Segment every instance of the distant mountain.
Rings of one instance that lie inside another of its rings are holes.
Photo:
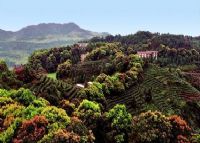
[[[45,48],[50,48],[56,46],[62,46],[72,44],[77,42],[81,40],[86,40],[96,36],[101,37],[107,36],[109,34],[107,33],[101,33],[89,31],[81,28],[76,24],[74,23],[59,24],[55,23],[43,23],[41,24],[28,26],[18,31],[12,32],[14,31],[9,31],[1,30],[0,28],[0,57],[6,60],[7,63],[11,66],[15,64],[18,64],[25,63],[28,56],[35,50]]]
[[[109,34],[107,33],[99,33],[86,30],[83,29],[74,23],[61,24],[51,23],[45,24],[47,23],[43,23],[41,24],[28,26],[20,30],[15,32],[9,31],[5,31],[0,29],[0,40],[3,41],[33,41],[35,40],[40,43],[43,42],[45,41],[43,40],[58,41],[69,41],[67,40],[73,38],[82,39],[87,39],[91,38],[95,36],[104,36]]]

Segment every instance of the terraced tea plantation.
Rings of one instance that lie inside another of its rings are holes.
[[[134,115],[136,115],[139,113],[149,110],[155,111],[156,110],[160,111],[167,114],[176,114],[180,115],[184,114],[183,107],[184,109],[187,105],[187,101],[193,100],[194,101],[199,101],[199,98],[200,92],[195,88],[183,78],[176,71],[170,72],[168,68],[160,68],[154,65],[151,66],[151,67],[147,69],[144,73],[144,78],[143,82],[138,84],[139,85],[134,86],[127,90],[123,93],[118,95],[116,95],[108,99],[108,109],[112,108],[115,104],[126,104],[127,108],[128,111]],[[148,101],[147,96],[150,96]]]

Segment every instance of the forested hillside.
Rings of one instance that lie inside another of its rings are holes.
[[[33,53],[26,64],[20,66],[16,66],[13,70],[9,70],[7,65],[2,59],[0,63],[0,142],[5,143],[59,143],[63,142],[76,143],[186,143],[200,143],[200,65],[200,53],[199,38],[187,36],[144,32],[139,32],[135,34],[127,36],[108,36],[104,38],[94,38],[82,44],[78,43],[71,46],[67,46],[38,50]],[[157,56],[142,57],[137,53],[140,51],[157,51]]]

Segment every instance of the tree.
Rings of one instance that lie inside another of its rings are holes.
[[[121,130],[122,129],[127,129],[131,127],[131,118],[132,118],[131,114],[126,111],[126,109],[125,105],[122,105],[118,104],[116,105],[106,113],[106,119],[107,117],[110,121],[111,119],[111,127]]]
[[[32,142],[36,142],[40,140],[44,135],[45,134],[47,133],[47,129],[48,121],[44,116],[35,116],[34,118],[30,120],[26,120],[22,122],[22,124],[16,133],[15,137],[13,139],[13,143],[17,143]]]
[[[173,140],[176,140],[178,142],[180,139],[180,137],[188,140],[191,136],[191,129],[186,122],[187,121],[185,121],[180,117],[176,115],[171,115],[173,116],[169,116],[168,119],[170,122],[172,126]]]
[[[172,127],[170,123],[166,117],[162,114],[159,112],[153,112],[149,111],[145,113],[142,113],[138,116],[133,117],[132,124],[132,132],[130,136],[129,137],[129,142],[138,143],[150,143],[154,142],[157,143],[159,142],[166,143],[170,142],[171,134],[171,129]]]
[[[76,115],[81,119],[82,119],[84,123],[88,126],[93,129],[96,125],[97,122],[101,116],[101,109],[99,104],[98,103],[87,100],[83,100],[80,104],[76,110],[75,115]]]
[[[126,109],[125,105],[123,105],[117,104],[111,109],[107,112],[105,114],[106,119],[111,128],[105,130],[105,133],[106,131],[108,138],[106,139],[111,141],[109,142],[115,142],[120,143],[127,142],[128,134],[129,131],[130,133],[131,126],[131,122],[132,118],[131,114],[126,111]]]
[[[8,68],[5,62],[6,61],[4,61],[0,59],[0,73],[3,72],[8,71]]]
[[[72,65],[72,64],[71,60],[67,60],[67,61],[61,64],[57,67],[57,77],[60,78],[66,77],[70,77],[70,72]]]

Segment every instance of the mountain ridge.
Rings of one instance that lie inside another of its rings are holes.
[[[8,31],[0,29],[0,54],[1,58],[5,60],[9,66],[10,67],[14,66],[15,65],[22,64],[26,63],[29,55],[34,51],[40,49],[56,47],[70,45],[75,43],[81,41],[87,40],[94,37],[104,37],[110,34],[108,33],[102,32],[104,33],[95,32],[83,29],[78,25],[72,22],[69,23],[62,23],[64,24],[56,23],[42,23],[35,25],[31,25],[24,27],[19,30],[15,31]]]
[[[83,29],[79,26],[76,24],[72,22],[68,23],[62,23],[64,24],[56,23],[42,23],[35,25],[31,25],[24,27],[19,30],[15,31],[8,31],[1,29],[0,30],[0,40],[13,41],[24,40],[28,40],[40,37],[46,37],[50,35],[58,35],[71,36],[70,34],[72,33],[76,35],[76,34],[81,38],[85,38],[87,39],[96,36],[104,36],[109,34],[104,32],[100,33],[91,31]]]

